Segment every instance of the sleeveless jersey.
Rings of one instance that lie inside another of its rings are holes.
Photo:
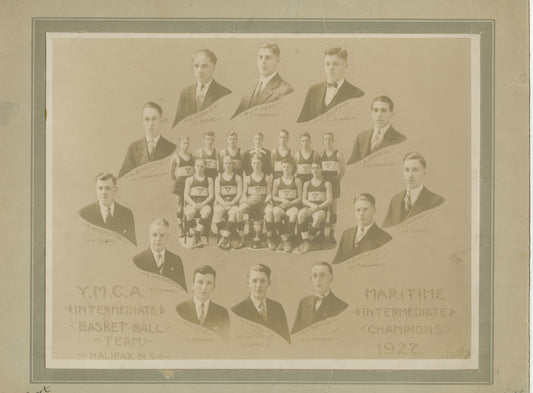
[[[259,197],[260,199],[265,200],[267,195],[267,187],[266,176],[264,173],[263,176],[261,180],[259,181],[255,181],[250,174],[250,181],[248,185],[247,194],[249,196]]]
[[[283,173],[282,170],[282,160],[286,159],[287,158],[292,161],[292,156],[290,148],[284,157],[279,152],[277,148],[276,148],[273,154],[274,163],[273,174],[274,179],[281,177]]]
[[[298,153],[298,158],[296,162],[297,168],[297,176],[302,179],[303,182],[309,181],[312,178],[311,167],[315,154],[313,150],[312,151],[308,158],[304,158],[301,152]]]
[[[325,150],[322,155],[321,159],[323,175],[326,180],[329,180],[337,176],[340,170],[339,163],[337,155],[337,149],[329,156],[327,155]]]
[[[179,159],[179,163],[175,170],[175,175],[177,179],[181,178],[185,178],[193,175],[194,173],[194,157],[191,153],[189,160],[185,160],[182,156],[178,154]]]
[[[219,175],[220,181],[219,179],[220,191],[220,195],[224,201],[228,202],[233,200],[237,196],[238,192],[237,191],[238,187],[235,173],[230,180],[225,180],[222,174]]]
[[[190,196],[192,200],[196,203],[200,203],[206,200],[209,196],[209,183],[207,175],[203,181],[199,181],[195,176],[193,176],[191,185],[190,190]]]
[[[205,160],[206,167],[205,172],[206,176],[210,177],[214,179],[215,179],[218,173],[218,165],[217,152],[215,148],[211,154],[207,154],[204,149],[202,149],[202,153],[200,157],[201,158]]]
[[[296,182],[294,177],[290,184],[286,184],[283,180],[282,176],[279,180],[278,194],[277,197],[283,198],[288,200],[291,201],[297,198],[298,194]]]
[[[307,200],[314,203],[319,204],[323,203],[327,200],[325,180],[323,180],[318,186],[314,186],[311,181],[309,181],[307,189]]]

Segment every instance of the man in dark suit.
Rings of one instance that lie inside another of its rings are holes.
[[[415,152],[411,152],[404,157],[403,164],[403,173],[406,189],[394,196],[391,200],[385,219],[383,223],[383,227],[388,227],[397,225],[410,218],[422,212],[436,207],[440,205],[444,202],[444,197],[430,191],[424,186],[423,181],[426,171],[427,163],[423,156],[419,153]]]
[[[373,129],[365,131],[357,135],[351,155],[348,160],[347,164],[352,164],[357,162],[383,148],[405,141],[406,137],[391,126],[390,121],[394,114],[394,105],[391,99],[386,96],[378,96],[373,101],[371,105],[371,117],[374,124]]]
[[[288,326],[285,313],[281,304],[271,299],[267,298],[267,290],[270,285],[271,269],[267,266],[262,264],[258,264],[251,267],[248,274],[248,284],[250,291],[250,296],[238,304],[232,307],[232,311],[237,315],[243,318],[259,324],[272,330],[281,336],[288,342],[290,342],[290,338]]]
[[[348,55],[346,50],[341,48],[332,48],[325,51],[325,62],[326,82],[316,84],[310,87],[308,91],[300,114],[298,118],[297,122],[304,122],[309,121],[325,113],[338,104],[349,99],[362,97],[364,93],[362,90],[349,83],[345,78],[345,72],[348,65]]]
[[[176,145],[163,137],[160,133],[160,124],[162,113],[162,108],[157,104],[153,102],[148,102],[142,109],[143,123],[145,130],[145,137],[134,142],[129,145],[124,161],[118,176],[119,178],[136,168],[149,162],[163,159],[171,155],[176,150]]]
[[[195,113],[202,111],[210,106],[219,99],[231,93],[231,90],[217,83],[213,78],[214,71],[216,67],[217,59],[216,55],[210,49],[203,49],[194,53],[192,61],[194,75],[196,83],[187,87],[181,92],[178,103],[176,115],[172,127],[173,128],[183,119]]]
[[[343,301],[335,296],[331,289],[331,283],[334,279],[332,266],[325,262],[317,262],[313,264],[311,271],[311,278],[315,294],[302,298],[298,306],[296,317],[291,333],[294,334],[316,323],[338,315],[344,311],[349,306]]]
[[[91,224],[111,230],[123,236],[136,245],[135,227],[133,214],[131,210],[119,204],[115,200],[115,196],[118,189],[116,177],[110,173],[100,173],[96,179],[96,191],[98,201],[81,209],[78,214]]]
[[[387,232],[377,226],[374,220],[374,215],[376,211],[375,206],[375,198],[370,194],[364,193],[355,196],[354,203],[354,212],[357,225],[346,230],[344,232],[335,257],[333,263],[339,263],[357,255],[367,252],[380,247],[389,242],[392,238]]]
[[[254,84],[244,95],[237,109],[232,118],[238,115],[242,112],[255,106],[273,102],[278,100],[293,92],[292,86],[282,79],[276,70],[280,60],[280,50],[277,44],[273,43],[265,43],[259,47],[257,59],[259,74],[259,81]]]
[[[182,260],[178,255],[172,253],[165,248],[169,237],[169,224],[167,220],[160,218],[153,221],[149,227],[149,237],[150,247],[144,251],[134,256],[133,261],[138,268],[145,271],[161,275],[175,282],[187,291]]]
[[[190,322],[204,327],[212,331],[224,339],[227,339],[230,325],[228,311],[223,307],[211,301],[211,296],[216,286],[216,272],[210,265],[205,265],[196,269],[193,274],[193,282],[192,286],[193,292],[193,298],[177,305],[176,310],[181,317]]]

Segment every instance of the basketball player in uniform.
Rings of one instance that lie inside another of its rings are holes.
[[[178,238],[184,238],[183,223],[183,212],[184,196],[185,182],[187,178],[193,175],[194,171],[194,157],[189,151],[190,139],[186,136],[180,136],[178,143],[178,152],[171,158],[170,165],[170,176],[174,183],[173,186],[172,193],[176,195],[177,213],[176,213],[178,224]]]
[[[256,132],[253,137],[253,147],[247,150],[244,154],[243,161],[243,165],[244,171],[246,175],[250,175],[253,171],[251,161],[253,156],[257,156],[261,160],[262,164],[262,172],[267,175],[271,175],[271,151],[263,147],[263,143],[264,137],[261,132]]]
[[[307,132],[303,132],[305,133],[300,134],[300,141],[301,149],[295,153],[294,158],[296,165],[296,176],[301,179],[303,184],[311,179],[312,175],[311,170],[311,166],[313,162],[319,162],[319,153],[311,149],[311,135]]]
[[[212,213],[211,204],[214,198],[213,185],[213,179],[205,175],[205,160],[201,158],[196,158],[194,166],[195,171],[194,175],[186,179],[185,185],[184,196],[186,204],[184,211],[185,217],[187,221],[189,233],[193,238],[192,248],[202,247],[201,236],[209,222],[209,219]],[[194,218],[199,215],[198,223]]]
[[[303,185],[302,200],[304,208],[299,211],[298,216],[298,224],[303,242],[298,248],[297,252],[304,253],[309,251],[311,246],[310,242],[310,238],[315,236],[319,229],[321,224],[326,218],[328,210],[332,203],[333,198],[332,193],[332,187],[330,182],[324,179],[322,172],[322,167],[320,162],[315,162],[311,164],[312,178]],[[311,219],[311,228],[309,228],[309,222]]]
[[[204,159],[205,165],[205,175],[210,178],[214,181],[214,180],[218,174],[219,168],[217,151],[214,146],[215,140],[215,135],[213,131],[209,131],[204,134],[204,147],[199,149],[195,153],[195,157]]]
[[[229,239],[236,226],[238,205],[242,195],[242,178],[234,172],[233,167],[234,162],[231,155],[225,155],[222,162],[223,166],[223,172],[216,177],[215,184],[215,199],[213,221],[221,238],[217,245],[219,248],[227,250],[231,247]],[[226,222],[223,220],[227,218]]]
[[[273,180],[272,193],[273,205],[268,205],[265,210],[265,214],[267,234],[267,244],[269,249],[273,250],[275,246],[271,240],[272,233],[276,229],[281,239],[281,241],[277,248],[278,251],[292,252],[291,237],[294,233],[295,226],[301,201],[302,193],[302,183],[300,179],[295,177],[293,173],[293,161],[287,158],[282,161],[281,165],[283,173],[281,177]]]
[[[224,157],[228,155],[232,158],[233,162],[233,171],[242,178],[243,174],[243,157],[241,150],[237,145],[238,141],[238,137],[236,132],[231,132],[227,138],[227,147],[219,151],[219,163],[222,165]],[[225,169],[221,166],[220,170],[221,174]]]
[[[293,160],[293,154],[288,146],[289,134],[287,130],[281,129],[278,134],[278,146],[272,153],[271,163],[271,167],[273,171],[273,179],[276,179],[282,176],[283,173],[282,168],[282,162],[286,159]],[[294,163],[292,166],[293,170],[295,169]]]
[[[322,172],[325,179],[332,184],[333,201],[330,207],[330,229],[329,240],[334,243],[336,242],[334,235],[337,219],[337,203],[340,196],[340,182],[345,172],[345,162],[343,154],[334,147],[334,136],[330,131],[324,134],[322,139],[325,149],[321,156]]]
[[[238,229],[241,240],[244,234],[244,214],[248,213],[250,223],[249,228],[254,237],[252,245],[253,248],[261,248],[261,235],[263,223],[263,219],[266,205],[271,201],[271,176],[264,174],[262,168],[262,160],[254,155],[251,159],[251,163],[253,171],[250,175],[245,177],[243,183],[243,195],[241,199],[241,204],[238,211],[238,220],[240,224]]]

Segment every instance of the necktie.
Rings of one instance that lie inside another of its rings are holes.
[[[361,240],[364,234],[364,228],[362,227],[358,227],[358,230],[356,236],[354,240],[354,248],[357,248],[358,246],[358,244]]]
[[[336,93],[336,90],[338,86],[338,83],[336,82],[332,83],[327,83],[327,88],[325,96],[325,105],[327,106],[332,102],[334,97]]]
[[[164,265],[164,261],[162,253],[158,253],[157,256],[157,264],[159,269],[159,273],[161,274],[163,273]]]
[[[205,85],[202,84],[200,87],[200,91],[197,95],[196,98],[197,110],[199,111],[201,108],[204,100],[205,94]]]
[[[263,302],[262,301],[259,305],[259,313],[262,319],[266,322],[267,322],[267,315],[266,308]]]
[[[149,141],[148,146],[150,158],[151,160],[153,157],[153,156],[155,149],[155,139],[151,138]]]
[[[200,324],[204,325],[203,324],[205,320],[205,304],[203,301],[200,306],[200,311],[199,320]]]
[[[317,296],[315,297],[315,301],[314,312],[316,313],[320,307],[323,301],[323,297],[319,296]]]
[[[108,226],[111,225],[112,218],[111,207],[107,207],[106,218],[105,216],[104,224]]]
[[[411,200],[411,191],[409,190],[407,190],[404,202],[405,202],[405,207],[407,212],[411,209],[413,204]]]
[[[374,152],[377,148],[380,142],[381,130],[378,129],[371,141],[371,151]]]
[[[259,81],[257,86],[254,92],[252,100],[252,103],[256,103],[255,102],[260,94],[262,89],[262,85],[263,85],[262,81]]]

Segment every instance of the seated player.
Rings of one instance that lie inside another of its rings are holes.
[[[243,165],[244,171],[246,175],[250,175],[253,170],[251,162],[253,156],[257,156],[261,160],[262,164],[262,171],[267,175],[271,175],[271,151],[263,147],[263,143],[264,137],[261,132],[256,132],[253,137],[253,146],[244,153],[243,161]]]
[[[189,233],[193,238],[192,248],[202,247],[201,236],[209,222],[212,212],[210,203],[212,202],[214,197],[213,186],[213,180],[205,175],[205,159],[197,158],[194,165],[195,172],[193,176],[187,178],[185,184],[184,197],[186,204],[184,211],[185,217],[187,221]],[[194,219],[199,215],[198,222]]]
[[[296,165],[296,176],[302,180],[302,184],[310,180],[312,176],[311,169],[311,164],[314,162],[319,162],[319,154],[315,151],[311,149],[311,135],[307,132],[303,132],[305,133],[300,134],[300,141],[301,149],[295,153],[294,158]]]
[[[325,179],[330,182],[332,186],[333,200],[330,209],[330,229],[329,240],[334,243],[336,242],[334,235],[337,219],[337,203],[340,196],[340,182],[345,172],[345,163],[343,154],[334,147],[334,136],[330,131],[324,134],[322,139],[325,149],[321,156],[322,172]]]
[[[176,214],[178,223],[178,238],[184,238],[183,225],[183,214],[184,194],[185,182],[188,177],[193,175],[194,171],[194,156],[188,152],[190,143],[189,137],[180,135],[178,152],[171,158],[170,165],[170,177],[174,182],[172,192],[176,196],[177,212]]]
[[[250,232],[253,236],[252,248],[261,248],[261,239],[264,213],[266,205],[271,201],[271,176],[264,174],[262,170],[262,160],[258,157],[254,156],[251,160],[253,171],[250,175],[245,177],[243,183],[243,194],[238,212],[239,231],[239,235],[242,241],[244,234],[244,214],[248,214],[249,218],[249,226]]]
[[[267,244],[269,249],[274,250],[275,246],[272,240],[272,234],[276,229],[281,239],[281,241],[276,250],[288,252],[292,251],[291,237],[294,233],[297,218],[302,196],[302,181],[293,175],[293,161],[287,158],[283,160],[281,165],[283,173],[282,176],[273,181],[272,192],[273,205],[268,205],[265,210],[265,214],[267,235]]]
[[[222,249],[228,249],[231,247],[229,239],[236,226],[238,205],[242,195],[242,178],[233,171],[233,161],[231,155],[226,155],[222,161],[224,170],[215,180],[215,199],[213,221],[216,226],[221,238],[217,246]]]
[[[199,149],[195,153],[195,157],[204,159],[205,163],[205,175],[210,178],[214,181],[214,180],[218,174],[219,167],[217,150],[214,146],[215,140],[215,135],[213,131],[209,131],[204,134],[204,147]]]
[[[236,132],[231,132],[227,138],[227,147],[219,151],[219,163],[222,164],[223,158],[227,155],[231,156],[233,160],[233,171],[242,178],[243,174],[243,159],[241,149],[237,146],[238,140],[238,136]],[[224,168],[220,168],[220,172],[224,172]]]
[[[278,134],[278,147],[273,151],[271,161],[271,167],[273,170],[273,179],[281,177],[283,173],[282,168],[282,161],[286,159],[293,160],[293,154],[291,150],[288,146],[289,134],[287,130],[281,129]],[[295,169],[295,165],[293,164],[293,170]]]
[[[310,242],[310,238],[315,236],[321,225],[326,219],[328,209],[331,205],[333,200],[331,183],[323,178],[321,163],[315,162],[311,165],[312,179],[303,184],[302,201],[304,208],[299,211],[298,216],[298,226],[303,242],[298,248],[298,253],[305,253],[309,251],[311,246]],[[311,219],[311,228],[309,228],[309,222]]]

